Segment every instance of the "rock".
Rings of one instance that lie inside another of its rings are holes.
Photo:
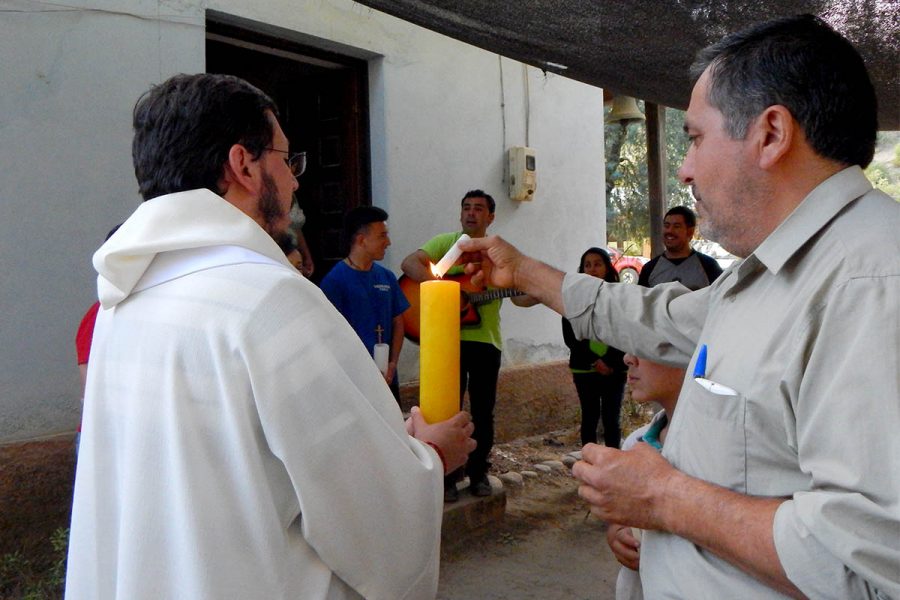
[[[536,478],[538,475],[538,473],[534,471],[528,470],[522,470],[521,475],[525,478]]]
[[[567,454],[567,456],[571,456],[577,460],[575,461],[582,460],[582,452],[583,451],[579,450],[578,451],[574,451]]]
[[[571,468],[572,468],[575,463],[578,462],[576,458],[570,455],[567,455],[562,458],[562,462],[566,467]]]
[[[499,479],[506,484],[513,486],[522,486],[524,483],[523,475],[519,473],[510,471],[499,475]]]
[[[549,473],[553,470],[548,466],[544,464],[537,464],[533,465],[534,471],[538,471],[544,473]]]
[[[564,464],[560,461],[556,460],[548,460],[540,463],[549,467],[554,470],[563,471],[565,468]]]
[[[504,486],[502,481],[498,477],[491,475],[486,476],[495,494],[498,490],[502,490]]]

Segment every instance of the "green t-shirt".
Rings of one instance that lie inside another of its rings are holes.
[[[502,350],[502,339],[500,331],[500,310],[502,298],[477,306],[477,310],[480,317],[480,323],[477,325],[461,327],[460,334],[461,341],[472,341],[493,344],[498,350]],[[437,235],[419,248],[427,254],[432,263],[437,263],[461,236],[463,232],[451,232]],[[447,275],[462,275],[465,267],[457,265],[448,270]]]

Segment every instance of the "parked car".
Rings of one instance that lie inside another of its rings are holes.
[[[649,260],[641,256],[634,256],[622,254],[621,251],[611,247],[607,247],[612,263],[618,273],[621,282],[636,284],[643,265]]]

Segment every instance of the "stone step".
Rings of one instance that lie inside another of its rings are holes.
[[[458,501],[444,504],[442,526],[442,545],[453,545],[465,539],[470,533],[487,525],[500,521],[504,518],[506,506],[506,492],[501,481],[497,477],[489,476],[492,487],[492,495],[484,497],[477,497],[470,494],[467,486],[460,489],[460,497]]]

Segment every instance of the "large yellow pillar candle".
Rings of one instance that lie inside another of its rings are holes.
[[[435,423],[449,419],[459,411],[460,363],[460,283],[453,281],[433,280],[420,283],[420,409],[426,422]]]

